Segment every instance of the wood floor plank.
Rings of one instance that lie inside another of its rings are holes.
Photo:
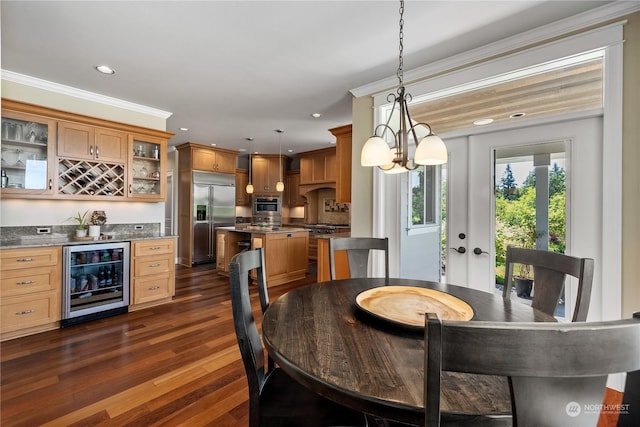
[[[176,296],[172,303],[0,343],[0,426],[37,426],[246,426],[248,422],[248,395],[244,370],[233,329],[228,278],[220,275],[210,265],[191,268],[176,266]],[[269,288],[271,301],[290,289],[315,281],[315,274],[302,280]],[[261,318],[256,289],[252,289],[252,302],[256,318]]]

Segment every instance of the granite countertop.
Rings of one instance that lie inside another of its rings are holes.
[[[290,233],[304,232],[308,232],[309,230],[302,228],[280,227],[264,227],[248,225],[236,225],[238,226],[218,227],[215,229],[220,230],[225,230],[234,232],[249,233],[271,234]]]
[[[342,238],[347,238],[351,237],[351,233],[349,232],[335,232],[337,233],[329,234],[320,234],[313,237],[315,237],[319,239]]]
[[[155,233],[135,233],[133,234],[119,234],[110,239],[84,240],[76,240],[66,235],[58,235],[54,234],[38,236],[25,236],[21,238],[12,240],[7,240],[3,241],[0,247],[2,249],[12,249],[34,247],[61,246],[83,245],[90,244],[112,243],[128,241],[144,240],[148,240],[164,238],[176,238],[179,236],[167,235],[162,235]]]

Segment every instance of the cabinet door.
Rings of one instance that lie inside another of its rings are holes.
[[[216,154],[214,151],[201,149],[192,149],[192,169],[196,170],[214,172],[216,171]]]
[[[236,155],[232,153],[220,152],[216,152],[215,169],[216,172],[223,173],[234,174],[236,169]]]
[[[290,234],[286,234],[288,243],[287,247],[287,251],[289,267],[289,272],[301,271],[306,271],[308,263],[308,233],[292,233]]]
[[[283,256],[283,254],[289,255],[287,234],[283,233],[276,234],[270,234],[266,236],[265,261],[267,268],[267,272],[269,276],[274,276],[287,273],[289,270],[289,265],[290,261],[288,256]]]
[[[58,157],[67,157],[80,159],[93,160],[94,156],[95,130],[93,126],[60,121],[58,124],[58,130],[57,153]]]
[[[250,206],[250,198],[246,191],[246,186],[248,183],[248,171],[244,170],[237,170],[235,176],[235,181],[236,189],[235,187],[236,197],[236,206]]]
[[[139,199],[150,201],[164,201],[166,197],[166,179],[167,147],[166,140],[138,135],[129,135],[128,150],[129,154],[128,187],[128,198]]]
[[[127,134],[123,132],[101,128],[96,128],[95,133],[95,145],[94,154],[96,160],[120,163],[125,163],[127,156],[127,149],[128,143],[127,138]]]
[[[303,157],[300,157],[300,184],[309,184],[313,183],[313,166],[314,162],[313,157],[307,156]]]
[[[330,154],[326,154],[324,160],[324,181],[329,182],[335,182],[337,177],[336,158],[335,152]]]
[[[270,189],[269,182],[269,161],[267,158],[257,157],[252,158],[252,183],[255,189],[254,191],[258,193],[262,193],[271,191],[275,191],[275,183],[272,190]]]
[[[52,194],[56,182],[54,178],[55,168],[56,133],[56,121],[31,114],[2,110],[2,147],[1,154],[3,178],[2,179],[1,197],[9,197],[13,195],[36,194]]]
[[[287,175],[287,181],[285,189],[287,193],[287,202],[290,207],[304,206],[303,199],[299,193],[300,177],[300,173],[292,173]]]

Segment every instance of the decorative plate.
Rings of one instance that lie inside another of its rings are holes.
[[[439,291],[426,288],[406,286],[383,286],[364,291],[356,296],[356,304],[358,308],[378,318],[403,326],[414,328],[424,328],[426,312],[437,313],[441,320],[470,320],[474,313],[470,305],[455,296]]]

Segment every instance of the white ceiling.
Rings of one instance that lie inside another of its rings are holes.
[[[190,141],[234,149],[248,148],[263,153],[278,153],[278,137],[274,129],[284,129],[283,150],[291,148],[299,152],[325,147],[335,140],[327,129],[351,123],[351,89],[394,75],[398,59],[398,1],[266,1],[2,1],[0,6],[1,20],[1,69],[171,112],[166,129],[176,134],[170,141],[171,146]],[[407,1],[405,7],[404,70],[408,70],[604,5],[604,1]],[[112,76],[101,75],[92,67],[105,63],[118,71]],[[323,115],[318,120],[310,117],[315,111]],[[255,138],[253,144],[246,141],[247,136]]]

